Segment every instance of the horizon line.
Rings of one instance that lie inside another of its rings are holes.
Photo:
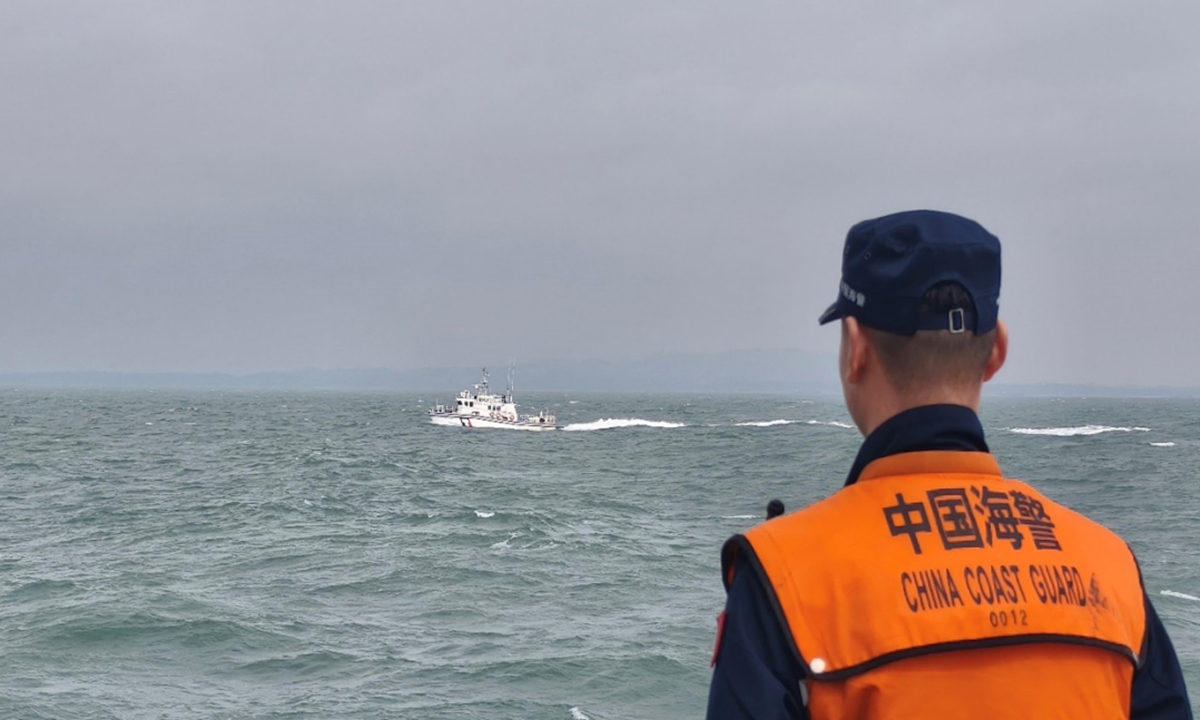
[[[306,367],[293,369],[244,372],[214,371],[130,371],[84,370],[27,371],[0,373],[0,387],[31,387],[67,389],[89,387],[100,389],[130,387],[119,380],[166,380],[180,382],[193,381],[185,385],[137,385],[142,388],[215,389],[229,386],[195,384],[198,380],[224,380],[239,383],[237,389],[363,389],[382,389],[405,390],[409,388],[373,386],[348,386],[343,383],[353,378],[343,377],[341,383],[322,385],[307,384],[258,386],[242,384],[248,381],[270,378],[286,382],[289,376],[321,375],[330,376],[370,373],[387,373],[399,376],[427,373],[443,373],[455,371],[467,366],[442,366],[403,370],[385,367],[333,368]],[[1008,392],[1027,390],[1080,392],[1086,396],[1087,391],[1119,391],[1125,393],[1200,393],[1200,385],[1146,385],[1126,383],[1076,382],[1056,380],[1032,381],[1009,381],[995,380],[984,385],[984,393],[989,389]],[[747,390],[743,385],[756,383],[726,378],[719,378],[715,385],[684,390],[670,389],[659,391],[666,393],[721,392],[760,393],[772,390]],[[790,394],[799,391],[840,391],[836,383],[813,380],[791,380],[776,391]],[[529,391],[542,392],[590,392],[594,390],[582,387],[572,388],[563,387],[541,388],[535,386]],[[562,361],[572,364],[630,361]],[[601,392],[647,392],[643,390],[611,389]],[[618,380],[617,385],[645,384]],[[53,381],[73,381],[65,385],[55,385]],[[411,390],[437,390],[430,387]],[[732,388],[723,391],[720,386]]]

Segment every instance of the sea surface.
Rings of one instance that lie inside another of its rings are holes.
[[[569,431],[545,434],[437,427],[426,424],[425,406],[452,396],[381,393],[45,390],[5,389],[0,398],[0,718],[356,718],[590,720],[698,718],[704,713],[716,616],[723,604],[718,553],[725,538],[756,523],[771,497],[797,508],[838,490],[860,441],[837,397],[539,394],[520,397],[523,412],[548,407]],[[1200,697],[1200,400],[998,399],[985,399],[983,418],[992,447],[1007,472],[1120,531],[1138,554],[1149,592],[1180,654],[1194,701]]]

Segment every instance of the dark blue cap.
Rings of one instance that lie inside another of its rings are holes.
[[[975,221],[956,215],[939,211],[920,210],[899,213],[861,222],[851,228],[845,242],[840,290],[837,301],[821,315],[819,322],[823,324],[851,315],[868,327],[909,337],[919,330],[973,331],[977,335],[989,332],[996,327],[1001,274],[1000,241]],[[944,282],[959,283],[973,299],[974,309],[965,308],[931,314],[919,312],[922,298],[930,288]]]

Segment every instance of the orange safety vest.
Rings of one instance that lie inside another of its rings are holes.
[[[1136,561],[1125,543],[1111,531],[1048,499],[1024,483],[1003,478],[995,458],[982,452],[935,451],[905,453],[877,459],[866,467],[856,483],[803,510],[767,522],[728,542],[722,554],[726,584],[740,567],[753,566],[773,591],[774,601],[806,672],[802,689],[812,718],[1128,718],[1133,671],[1140,663],[1145,635],[1144,593]]]

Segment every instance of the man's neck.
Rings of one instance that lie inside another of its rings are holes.
[[[957,405],[969,408],[977,413],[980,405],[981,385],[973,388],[936,388],[920,391],[902,393],[891,387],[872,392],[869,396],[859,428],[864,437],[868,436],[883,423],[901,413],[914,408],[935,405]]]

